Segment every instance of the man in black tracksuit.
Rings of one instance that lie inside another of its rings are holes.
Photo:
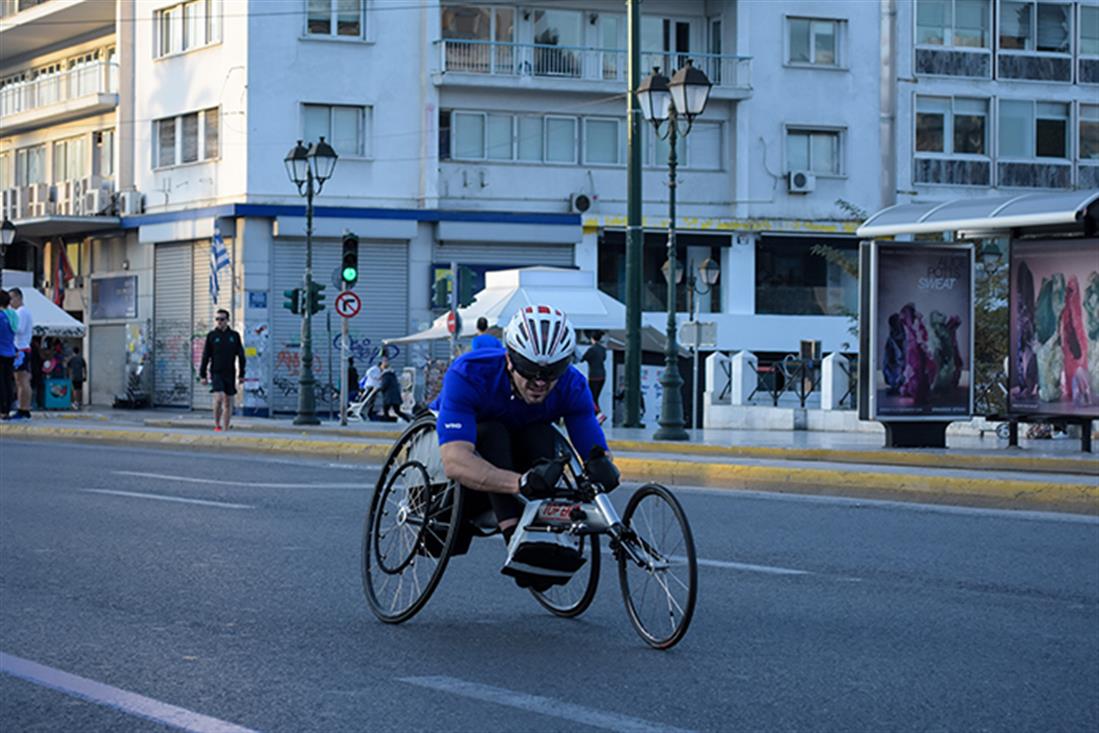
[[[244,379],[246,360],[241,337],[237,332],[228,327],[229,312],[220,308],[216,315],[216,328],[207,334],[202,356],[199,374],[203,384],[209,383],[214,397],[214,406],[215,432],[229,429],[230,421],[233,408],[233,396],[237,393],[236,384]],[[235,361],[239,361],[239,376],[235,370]]]

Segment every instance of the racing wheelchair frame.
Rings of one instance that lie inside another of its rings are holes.
[[[683,508],[668,489],[655,483],[644,484],[632,494],[621,517],[602,488],[585,475],[580,458],[563,432],[557,427],[556,453],[565,465],[554,498],[541,500],[536,512],[527,531],[569,533],[576,541],[585,563],[566,583],[543,590],[528,589],[540,605],[559,617],[577,617],[589,607],[597,590],[601,561],[600,537],[604,537],[617,564],[622,595],[631,624],[648,645],[667,650],[683,639],[692,618],[697,594],[697,563],[692,534]],[[361,565],[364,594],[373,613],[383,622],[395,624],[409,620],[425,606],[452,558],[467,552],[472,539],[499,533],[485,493],[467,489],[445,476],[435,428],[435,415],[427,413],[408,426],[390,450],[381,470],[364,524]]]

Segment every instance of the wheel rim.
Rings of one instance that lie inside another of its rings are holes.
[[[696,565],[690,532],[678,507],[659,492],[642,490],[634,498],[625,518],[629,533],[618,552],[621,579],[629,613],[638,631],[651,644],[664,649],[674,643],[684,634],[693,612],[695,593]]]
[[[551,611],[565,615],[581,613],[590,604],[594,589],[591,585],[598,580],[598,573],[600,564],[598,539],[593,536],[581,536],[580,541],[580,551],[586,562],[568,583],[551,587],[545,591],[532,591],[536,598]]]
[[[415,558],[423,543],[423,535],[426,529],[424,500],[430,489],[430,480],[422,464],[412,461],[402,465],[392,473],[380,498],[373,529],[376,540],[374,547],[374,557],[380,570],[387,574],[401,573]]]

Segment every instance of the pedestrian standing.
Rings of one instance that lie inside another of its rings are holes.
[[[387,357],[383,357],[381,363],[381,389],[383,406],[382,417],[388,420],[396,421],[398,417],[410,422],[412,418],[401,411],[402,397],[399,381],[395,372],[391,368]],[[390,415],[390,410],[394,411],[396,415]]]
[[[366,408],[368,421],[375,419],[375,414],[379,400],[382,383],[382,368],[377,364],[373,364],[368,369],[364,378],[362,387],[368,401]]]
[[[493,335],[488,332],[489,326],[487,318],[483,316],[478,318],[476,323],[477,335],[472,339],[471,350],[486,348],[503,348],[502,343]]]
[[[72,406],[74,410],[82,410],[83,388],[87,373],[87,363],[81,355],[81,347],[77,345],[73,347],[73,354],[70,358],[67,365],[68,375],[72,382],[73,398],[73,402]]]
[[[606,349],[601,342],[603,331],[592,331],[588,333],[593,342],[581,359],[588,364],[588,382],[595,408],[597,418],[601,424],[605,419],[600,407],[599,400],[601,392],[605,383],[606,374],[605,367]]]
[[[229,429],[233,406],[233,398],[237,391],[237,384],[245,378],[246,360],[241,337],[236,331],[229,328],[229,312],[224,309],[218,309],[215,318],[216,326],[207,335],[202,355],[199,374],[203,384],[209,383],[214,397],[214,410],[215,432]],[[239,375],[235,368],[239,361]]]
[[[18,317],[15,311],[10,308],[11,298],[7,291],[0,289],[0,420],[10,420],[10,411],[15,400],[14,361],[17,351],[15,344],[15,333],[17,329]]]
[[[31,419],[32,387],[32,355],[33,319],[29,308],[25,305],[21,288],[12,288],[9,292],[11,299],[11,306],[17,314],[17,325],[14,337],[14,344],[17,351],[14,360],[14,368],[18,407],[12,419],[20,420]]]
[[[347,369],[348,379],[348,397],[350,401],[354,401],[359,389],[359,375],[354,365],[353,357],[349,357]]]

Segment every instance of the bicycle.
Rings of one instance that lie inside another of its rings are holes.
[[[597,590],[601,560],[600,537],[605,538],[616,562],[623,599],[631,624],[648,646],[668,650],[682,639],[691,623],[697,596],[697,562],[692,534],[683,508],[667,487],[648,482],[632,494],[621,517],[602,488],[585,475],[580,458],[558,427],[555,452],[566,468],[553,498],[538,500],[536,519],[526,531],[567,533],[576,540],[585,563],[567,582],[544,591],[528,589],[539,604],[558,617],[576,618],[590,606]],[[361,567],[364,593],[370,609],[381,622],[396,624],[409,620],[425,606],[452,558],[466,553],[473,538],[498,534],[495,517],[484,493],[466,489],[445,476],[436,436],[434,414],[428,413],[412,423],[394,444],[383,465],[364,523]]]

